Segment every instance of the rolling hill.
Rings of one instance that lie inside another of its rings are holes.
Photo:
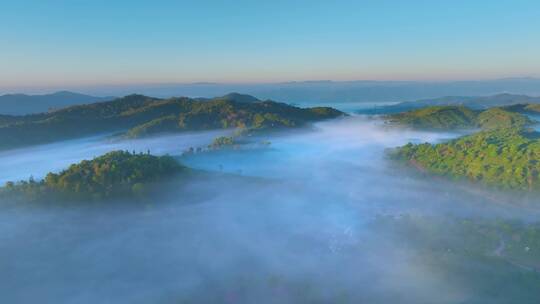
[[[230,94],[223,97],[202,100],[185,97],[162,99],[139,95],[131,95],[111,101],[74,106],[50,112],[23,116],[0,116],[0,149],[5,149],[103,133],[126,132],[129,137],[147,136],[159,133],[232,128],[242,128],[262,130],[267,129],[299,127],[318,120],[337,117],[345,114],[337,110],[323,107],[303,109],[286,104],[272,101],[262,101],[246,95]]]
[[[432,106],[395,114],[383,116],[389,124],[406,126],[418,129],[434,129],[443,130],[466,129],[476,128],[489,129],[516,127],[521,127],[532,124],[534,122],[526,116],[514,111],[509,111],[503,108],[496,107],[483,110],[474,110],[464,106]]]
[[[540,180],[539,176],[540,170],[540,145],[539,134],[535,132],[518,128],[510,128],[485,131],[462,137],[452,141],[434,145],[427,143],[415,145],[410,143],[397,149],[390,154],[392,158],[403,161],[421,170],[455,179],[464,179],[503,189],[522,190],[540,190]]]
[[[4,187],[0,187],[0,196],[23,198],[30,201],[48,201],[53,202],[77,200],[104,200],[117,197],[136,196],[144,195],[155,183],[191,172],[188,168],[181,165],[169,156],[155,156],[148,154],[134,154],[123,151],[113,151],[90,160],[84,160],[79,163],[71,165],[66,169],[58,173],[49,173],[42,181],[36,181],[32,179],[28,181],[8,182]]]

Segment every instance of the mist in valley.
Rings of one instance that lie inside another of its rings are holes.
[[[35,206],[5,209],[0,214],[0,269],[2,273],[0,303],[278,303],[297,302],[320,303],[496,303],[494,293],[472,290],[466,281],[461,281],[441,267],[418,259],[417,243],[373,224],[381,217],[399,218],[405,216],[448,218],[502,219],[532,221],[539,213],[529,202],[515,204],[518,198],[500,193],[494,202],[493,196],[476,187],[425,176],[398,166],[386,158],[384,151],[411,142],[438,142],[457,137],[459,133],[426,132],[389,128],[379,120],[355,116],[315,124],[310,128],[251,138],[254,143],[267,140],[272,143],[266,147],[254,145],[236,150],[214,151],[182,156],[182,152],[191,147],[206,146],[213,138],[233,131],[198,132],[127,141],[104,136],[9,151],[0,153],[0,182],[43,176],[49,171],[58,171],[70,164],[116,149],[174,155],[182,163],[194,169],[208,172],[188,180],[172,181],[160,196],[141,203],[129,201],[106,205],[78,204],[71,207],[53,208]]]

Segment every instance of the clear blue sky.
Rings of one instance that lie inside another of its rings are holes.
[[[411,0],[335,1],[203,1],[103,1],[99,0],[47,1],[0,1],[0,87],[33,86],[59,86],[112,84],[178,82],[273,82],[294,80],[411,79],[427,80],[476,79],[540,75],[540,0],[511,0],[423,1]]]

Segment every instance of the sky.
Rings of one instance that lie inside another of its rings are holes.
[[[536,0],[400,1],[381,0],[365,1],[204,1],[108,1],[96,0],[48,1],[0,1],[0,88],[63,86],[135,84],[140,83],[187,83],[198,82],[255,83],[312,80],[448,80],[492,79],[507,77],[540,77],[540,1]]]

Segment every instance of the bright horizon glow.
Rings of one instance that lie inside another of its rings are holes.
[[[334,1],[330,2],[300,1],[276,1],[261,3],[253,1],[237,1],[230,3],[215,1],[161,1],[157,4],[143,1],[35,1],[3,4],[0,13],[0,34],[2,45],[0,60],[0,89],[24,87],[75,87],[79,86],[207,82],[230,83],[268,83],[310,80],[422,80],[435,81],[489,79],[530,76],[540,77],[540,60],[536,57],[540,50],[540,3],[532,0],[472,1]]]

